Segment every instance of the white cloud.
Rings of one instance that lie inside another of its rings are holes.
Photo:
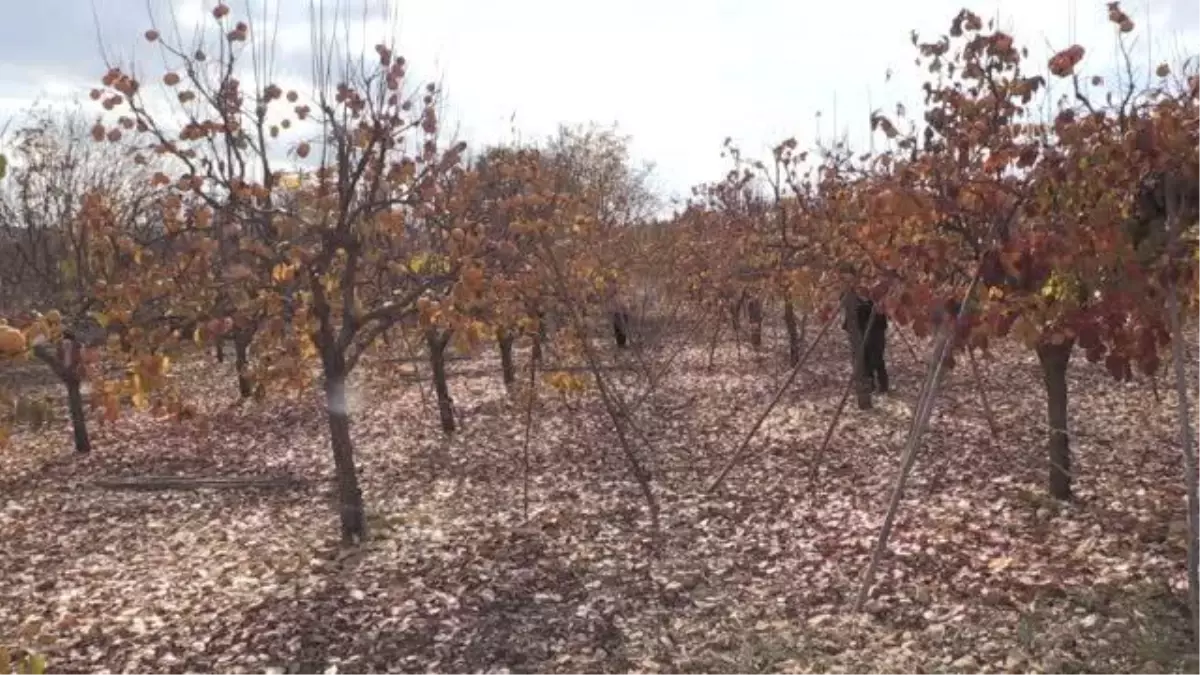
[[[389,9],[397,18],[398,51],[409,59],[414,77],[441,77],[448,94],[448,126],[460,125],[461,135],[476,144],[510,140],[515,132],[528,139],[550,134],[558,123],[614,122],[633,137],[636,157],[656,162],[659,180],[678,195],[697,182],[718,178],[726,168],[720,156],[720,141],[730,135],[749,153],[762,153],[785,136],[796,135],[804,146],[812,144],[818,128],[827,140],[837,127],[857,147],[866,149],[869,105],[891,111],[900,100],[912,111],[919,107],[921,74],[916,71],[909,31],[916,28],[928,40],[945,31],[963,0],[924,0],[912,3],[876,0],[809,3],[792,0],[607,0],[603,2],[548,0],[399,0]],[[969,5],[987,19],[995,18],[1031,51],[1029,67],[1043,73],[1050,52],[1076,41],[1088,48],[1085,71],[1111,76],[1115,73],[1113,27],[1107,21],[1103,0],[988,0]],[[1197,43],[1197,6],[1182,0],[1124,2],[1124,8],[1139,24],[1136,57],[1140,78],[1159,60],[1170,60]],[[284,3],[289,13],[278,34],[282,78],[309,75],[302,56],[311,43],[305,4],[297,0],[270,0]],[[388,8],[373,0],[364,30],[361,20],[350,32],[351,42],[369,45],[388,34]],[[181,23],[212,21],[206,10],[213,2],[178,2]],[[126,41],[139,39],[148,19],[123,17],[132,30]],[[0,76],[0,98],[21,99],[30,89],[7,87]],[[92,34],[45,36],[41,39],[95,41]],[[99,66],[71,74],[73,80],[95,79]],[[145,12],[142,3],[132,3],[130,12]],[[235,14],[246,5],[233,2]]]
[[[612,0],[602,3],[513,0],[497,3],[468,0],[439,0],[435,2],[401,3],[400,48],[422,70],[434,66],[444,74],[452,112],[470,138],[486,142],[510,137],[509,119],[515,111],[518,128],[527,136],[549,133],[558,122],[615,121],[633,136],[637,155],[656,161],[662,178],[679,193],[695,182],[716,178],[725,169],[718,151],[723,137],[731,136],[749,152],[760,153],[790,134],[810,144],[817,131],[816,114],[821,111],[820,131],[828,138],[838,126],[856,146],[866,149],[869,103],[890,110],[901,100],[914,110],[920,94],[909,30],[916,29],[928,40],[946,31],[962,0],[925,0],[916,4],[879,0],[803,3],[792,0]],[[1051,50],[1069,46],[1072,37],[1090,50],[1085,67],[1108,76],[1115,71],[1113,30],[1102,3],[1036,0],[996,0],[973,5],[984,18],[995,18],[1031,51],[1029,66],[1043,73]],[[1195,45],[1195,20],[1185,34],[1171,28],[1173,18],[1162,3],[1134,5],[1126,2],[1125,8],[1139,24],[1139,75],[1144,76],[1149,62],[1145,50],[1148,38],[1153,42],[1154,61],[1171,56],[1171,43]]]

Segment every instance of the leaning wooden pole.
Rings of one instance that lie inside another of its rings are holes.
[[[808,347],[783,383],[777,390],[771,401],[760,414],[726,464],[709,485],[705,493],[712,493],[724,480],[729,473],[736,465],[749,446],[750,442],[783,395],[790,386],[821,340],[836,320],[839,315],[836,311],[830,318],[817,336]]]
[[[890,536],[902,497],[904,488],[915,461],[921,438],[927,426],[933,410],[946,356],[949,352],[953,337],[961,327],[966,316],[966,308],[970,304],[979,280],[979,275],[977,270],[955,315],[955,320],[944,328],[935,347],[928,375],[925,380],[902,456],[900,467],[885,516],[868,565],[864,571],[853,607],[853,612],[860,612],[865,604],[870,589]]]
[[[1187,582],[1188,604],[1191,615],[1191,625],[1195,636],[1200,636],[1200,628],[1197,624],[1200,619],[1200,483],[1193,418],[1188,393],[1182,312],[1175,275],[1171,273],[1168,277],[1167,292],[1168,310],[1172,336],[1172,356],[1179,428],[1179,439],[1184,463],[1187,510]],[[1172,271],[1178,255],[1180,220],[1188,190],[1180,189],[1176,177],[1168,182],[1167,214],[1168,270]]]
[[[821,444],[811,460],[808,481],[808,488],[809,494],[815,497],[816,493],[815,489],[823,459],[846,406],[850,395],[858,384],[859,375],[853,367],[851,375],[847,381],[837,407],[822,439]],[[862,331],[864,335],[870,331],[876,319],[877,315],[874,306]],[[856,352],[851,356],[857,361],[863,359],[865,355],[865,340],[860,342]]]

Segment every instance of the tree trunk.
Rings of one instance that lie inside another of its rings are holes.
[[[723,327],[723,321],[717,320],[714,328],[711,340],[709,345],[707,365],[708,370],[710,371],[714,368],[715,362],[715,352],[719,343],[720,334]]]
[[[541,363],[543,355],[542,344],[542,339],[541,335],[535,333],[532,337],[531,354],[531,360],[535,363]]]
[[[239,392],[241,399],[247,399],[251,397],[253,393],[253,383],[248,372],[248,349],[250,342],[250,337],[239,334],[235,334],[234,338],[235,358],[235,363],[237,374]]]
[[[497,339],[499,348],[503,380],[506,388],[511,388],[515,382],[516,377],[515,368],[513,357],[513,349],[514,337],[512,333],[504,328],[497,328]]]
[[[859,299],[855,292],[846,292],[842,298],[842,308],[844,327],[848,334],[852,369],[857,404],[860,410],[868,410],[873,408],[872,396],[873,384],[866,367],[865,338],[864,332],[858,322],[857,314]]]
[[[536,320],[537,326],[532,336],[531,357],[534,363],[541,364],[543,355],[543,344],[546,338],[545,316],[541,310],[536,310],[534,314]]]
[[[787,332],[789,352],[789,364],[794,367],[799,362],[801,353],[801,337],[794,305],[792,300],[789,298],[784,301],[784,321]]]
[[[742,306],[745,300],[745,294],[743,293],[734,301],[730,301],[730,306],[731,326],[736,337],[740,335]]]
[[[74,444],[76,453],[83,454],[89,453],[91,449],[87,425],[86,413],[81,388],[81,383],[78,377],[71,376],[64,379],[64,383],[67,389],[69,413],[73,431]]]
[[[755,350],[762,349],[763,339],[762,331],[763,325],[763,309],[761,299],[755,296],[751,296],[747,302],[747,317],[750,323],[750,343]]]
[[[353,448],[350,432],[350,423],[345,384],[346,376],[344,358],[339,354],[326,354],[324,360],[325,391],[331,444],[334,457],[338,494],[342,541],[349,544],[364,541],[366,536],[366,524],[362,494],[358,484]]]
[[[1058,500],[1069,501],[1072,497],[1071,457],[1068,430],[1068,407],[1067,370],[1074,342],[1070,340],[1060,345],[1042,343],[1036,350],[1042,368],[1047,397],[1049,433],[1048,443],[1049,467],[1049,493]]]
[[[81,344],[73,339],[65,339],[56,347],[52,348],[46,342],[34,347],[34,355],[49,367],[65,386],[68,394],[68,406],[73,429],[74,442],[76,453],[83,454],[90,453],[91,447],[86,422],[86,414],[81,389]]]
[[[616,344],[618,348],[623,349],[627,347],[629,340],[629,314],[623,310],[615,310],[611,314],[613,332]]]
[[[447,382],[445,358],[445,349],[449,342],[450,332],[436,329],[429,329],[426,334],[427,345],[429,350],[434,386],[436,394],[442,430],[448,434],[453,433],[456,428],[451,397],[449,391]]]

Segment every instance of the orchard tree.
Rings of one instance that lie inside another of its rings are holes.
[[[217,3],[210,17],[220,31],[199,33],[198,46],[168,43],[157,26],[146,32],[146,39],[160,48],[169,65],[159,87],[149,87],[121,67],[111,66],[95,98],[112,110],[111,128],[132,130],[146,141],[146,149],[171,163],[163,172],[173,192],[171,211],[185,216],[178,237],[190,240],[187,288],[208,290],[180,299],[191,319],[202,319],[230,309],[235,317],[262,317],[254,340],[260,375],[305,384],[311,361],[319,363],[337,481],[342,539],[354,543],[367,535],[364,508],[355,465],[346,392],[347,378],[385,330],[430,308],[417,303],[425,294],[452,284],[478,285],[467,252],[434,271],[416,264],[428,238],[413,236],[423,228],[438,227],[440,177],[458,164],[461,144],[444,151],[437,143],[439,91],[432,85],[414,90],[407,79],[407,63],[386,44],[377,44],[371,57],[339,57],[353,46],[326,38],[344,33],[325,26],[312,26],[313,92],[286,91],[257,65],[272,61],[271,35],[234,16],[228,6]],[[156,112],[149,90],[164,92],[178,101],[182,112],[167,118]],[[223,236],[234,237],[245,259],[217,264]],[[304,173],[299,189],[281,185],[281,177],[298,169]],[[336,25],[351,21],[349,10],[324,18]]]
[[[773,209],[767,226],[771,244],[777,251],[772,282],[783,299],[783,317],[788,340],[789,364],[795,367],[800,361],[808,312],[815,306],[811,291],[814,274],[820,272],[814,243],[816,219],[811,211],[812,193],[811,183],[801,172],[808,157],[808,152],[797,151],[798,143],[794,138],[789,138],[773,147],[770,167],[758,161],[754,166],[770,188]],[[801,306],[803,314],[798,320],[797,303]]]
[[[479,214],[474,210],[476,195],[480,189],[480,173],[463,166],[455,166],[441,174],[430,205],[417,218],[412,234],[422,252],[410,267],[418,265],[427,273],[448,274],[457,269],[461,274],[461,283],[446,283],[429,287],[419,300],[419,327],[428,352],[442,431],[448,434],[456,430],[457,424],[447,378],[447,349],[452,346],[459,352],[469,352],[480,342],[487,328],[484,321],[489,319],[487,286],[495,284],[497,280],[485,274],[483,238],[487,233],[477,219]]]
[[[593,124],[586,126],[560,126],[556,134],[547,140],[539,155],[548,171],[553,175],[553,186],[556,191],[578,195],[588,194],[597,221],[609,227],[632,227],[651,219],[660,203],[650,184],[653,168],[650,164],[634,166],[630,151],[630,138],[619,133],[617,126],[603,127]]]
[[[471,205],[476,226],[482,229],[482,240],[489,251],[482,257],[488,279],[490,322],[493,327],[500,354],[502,377],[506,387],[512,388],[517,378],[513,347],[519,336],[526,334],[532,339],[532,359],[538,360],[546,337],[545,312],[549,283],[542,268],[534,264],[531,242],[518,230],[527,210],[522,199],[528,182],[534,178],[541,163],[539,151],[535,148],[497,146],[485,150],[475,161],[474,171],[479,175]]]
[[[955,330],[951,348],[987,348],[990,335],[1005,334],[1022,310],[1010,307],[1001,315],[995,301],[1037,292],[1051,273],[1052,262],[1028,250],[1020,270],[1010,267],[1011,274],[995,275],[992,263],[1004,251],[1021,251],[1031,239],[1042,243],[1049,235],[1028,212],[1038,182],[1030,179],[1045,142],[1041,128],[1027,121],[1027,106],[1044,86],[1044,78],[1023,72],[1023,54],[1009,34],[985,28],[979,16],[965,10],[954,18],[948,36],[921,44],[914,33],[913,41],[935,78],[925,84],[926,100],[923,134],[902,139],[895,153],[886,153],[880,160],[887,170],[872,181],[870,196],[866,198],[870,222],[855,233],[855,241],[880,268],[892,290],[884,308],[895,323],[912,325],[919,336],[948,316],[963,315]],[[1070,347],[1064,335],[1048,333],[1036,346],[1046,375],[1052,422],[1065,407],[1065,366]],[[1057,481],[1069,472],[1064,439],[1051,431],[1052,492],[1060,492]],[[893,139],[900,135],[887,117],[875,115],[872,124]],[[980,280],[985,290],[964,295],[962,288],[978,289]],[[879,246],[882,241],[896,242],[894,246]]]
[[[986,319],[1002,332],[1007,330],[1036,350],[1046,378],[1050,433],[1050,493],[1061,499],[1071,498],[1071,455],[1068,443],[1066,368],[1075,345],[1082,347],[1088,362],[1101,362],[1117,380],[1131,379],[1135,367],[1148,376],[1156,375],[1161,363],[1160,353],[1172,338],[1166,300],[1166,284],[1194,278],[1195,261],[1183,247],[1165,258],[1166,208],[1152,195],[1168,180],[1181,176],[1194,186],[1196,131],[1184,131],[1195,117],[1194,93],[1160,86],[1138,94],[1131,83],[1122,98],[1097,106],[1077,88],[1084,51],[1078,44],[1059,53],[1048,63],[1051,75],[1072,81],[1075,95],[1044,132],[1041,156],[1031,172],[1033,191],[1010,238],[988,256],[983,274],[991,290],[985,304]],[[1129,57],[1124,35],[1134,27],[1118,8],[1111,16],[1121,53]],[[1177,215],[1194,227],[1195,208]]]
[[[954,347],[986,348],[991,338],[1011,335],[1037,352],[1046,384],[1049,428],[1049,491],[1057,498],[1070,499],[1072,474],[1067,428],[1067,366],[1076,343],[1083,347],[1089,360],[1102,361],[1117,379],[1129,378],[1134,365],[1151,374],[1159,367],[1159,350],[1170,342],[1162,285],[1156,288],[1153,244],[1125,236],[1126,231],[1161,231],[1163,219],[1137,215],[1135,206],[1162,175],[1194,175],[1195,147],[1185,130],[1194,112],[1194,91],[1170,93],[1162,86],[1139,95],[1131,88],[1110,104],[1096,105],[1080,92],[1063,105],[1051,125],[1031,122],[1031,103],[1046,86],[1043,76],[1023,73],[1024,53],[1005,32],[986,30],[980,17],[964,10],[952,22],[949,37],[917,45],[937,80],[926,84],[927,107],[921,148],[914,137],[905,139],[910,157],[885,157],[892,169],[870,187],[871,224],[853,238],[894,281],[892,318],[923,333],[938,317],[965,307],[965,319],[956,332]],[[1049,62],[1049,74],[1077,84],[1084,48],[1076,45],[1060,52]],[[1195,261],[1178,251],[1169,266],[1185,279],[1194,273]],[[1134,25],[1118,9],[1111,15],[1119,41]],[[982,291],[967,298],[957,289],[977,278]],[[900,245],[884,247],[871,244],[888,240],[873,228],[882,228]],[[891,122],[877,118],[876,124],[895,137]],[[1130,246],[1142,247],[1139,261]]]
[[[1200,84],[1195,75],[1169,80],[1170,68],[1162,64],[1155,72],[1161,82],[1140,91],[1132,78],[1100,104],[1080,90],[1080,71],[1086,52],[1082,45],[1072,45],[1049,59],[1050,75],[1070,81],[1074,96],[1062,102],[1052,124],[1031,124],[1024,109],[1045,80],[1016,76],[1020,57],[1007,34],[983,32],[979,18],[965,11],[955,21],[950,32],[969,39],[949,63],[966,83],[952,88],[928,86],[926,93],[943,104],[932,111],[926,145],[960,158],[960,174],[975,174],[977,181],[958,186],[957,205],[1014,214],[1012,218],[994,222],[987,239],[976,241],[972,290],[980,280],[986,291],[978,301],[968,292],[953,308],[965,303],[969,321],[957,322],[959,343],[986,345],[987,337],[1013,335],[1036,351],[1046,380],[1049,419],[1050,493],[1060,499],[1072,498],[1072,479],[1068,433],[1066,371],[1074,345],[1081,345],[1089,361],[1102,362],[1113,377],[1127,381],[1136,367],[1151,377],[1161,365],[1160,350],[1171,344],[1180,410],[1180,442],[1184,458],[1188,529],[1188,604],[1193,617],[1200,616],[1200,551],[1198,531],[1200,508],[1194,433],[1183,366],[1183,306],[1194,307],[1197,256],[1197,100]],[[1114,1],[1107,7],[1127,73],[1132,71],[1125,35],[1135,30],[1133,22]],[[903,484],[900,479],[857,601],[861,607],[886,539]],[[1020,178],[1019,190],[974,190],[979,184],[1002,188],[1007,177]],[[922,47],[939,59],[950,47],[946,40]],[[1103,78],[1092,76],[1093,85],[1103,86]],[[994,177],[988,184],[980,180],[988,172]],[[987,151],[973,158],[980,145]]]
[[[604,279],[594,279],[595,305],[608,320],[621,348],[629,336],[633,296],[646,287],[646,279],[639,280],[636,290],[628,268],[636,263],[639,251],[632,243],[634,233],[653,217],[661,203],[650,182],[654,166],[647,164],[635,166],[630,153],[630,138],[619,133],[617,128],[592,125],[584,127],[560,127],[557,134],[546,141],[538,153],[542,176],[549,178],[549,187],[554,192],[588,204],[596,227],[590,233],[589,247],[597,254],[598,269],[604,269]]]
[[[611,240],[611,224],[601,221],[597,201],[604,193],[587,189],[579,190],[564,182],[556,166],[536,153],[518,153],[513,156],[513,174],[521,177],[521,189],[506,201],[508,228],[514,239],[514,248],[526,256],[528,271],[540,270],[524,279],[526,292],[536,289],[538,301],[548,300],[564,315],[563,356],[579,356],[589,372],[596,392],[609,417],[626,463],[646,502],[652,532],[659,533],[659,507],[653,488],[653,479],[637,446],[637,440],[645,441],[622,394],[604,374],[600,356],[590,338],[585,319],[588,308],[608,301],[620,277],[610,265],[605,244]],[[563,373],[552,381],[565,388],[579,388],[581,383]]]
[[[35,110],[12,136],[13,164],[11,174],[0,189],[0,316],[10,317],[5,350],[15,356],[25,351],[46,365],[65,387],[76,452],[85,453],[91,450],[82,385],[96,365],[110,328],[126,333],[135,321],[131,313],[124,326],[112,325],[100,309],[97,288],[119,283],[124,274],[123,259],[140,246],[152,246],[160,231],[153,207],[157,189],[148,183],[149,163],[134,156],[129,145],[115,140],[102,146],[93,142],[89,125],[78,111]],[[161,318],[143,310],[136,318],[139,330],[149,330]],[[122,391],[120,382],[95,385],[94,391]]]
[[[705,285],[715,303],[728,313],[736,338],[740,338],[741,317],[744,310],[750,322],[750,342],[755,349],[761,348],[763,311],[762,302],[763,286],[772,268],[777,252],[768,248],[766,234],[769,205],[759,188],[755,173],[742,160],[741,152],[727,138],[722,155],[730,157],[734,165],[721,181],[696,188],[693,192],[693,204],[688,214],[698,237],[700,266],[697,289]]]

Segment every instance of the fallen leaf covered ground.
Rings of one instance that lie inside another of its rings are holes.
[[[202,408],[195,419],[174,423],[134,413],[107,427],[94,423],[95,453],[73,458],[65,421],[44,432],[18,432],[0,457],[0,643],[42,652],[55,672],[669,671],[1196,672],[1197,664],[1184,606],[1183,491],[1172,394],[1163,380],[1158,403],[1146,382],[1118,384],[1080,358],[1071,368],[1071,413],[1079,500],[1066,506],[1044,496],[1044,396],[1033,354],[1009,349],[980,361],[1001,437],[992,439],[967,368],[949,374],[865,615],[848,613],[898,470],[900,450],[924,369],[899,342],[889,347],[895,392],[866,413],[847,407],[814,485],[809,468],[841,394],[847,367],[841,335],[822,344],[716,494],[702,493],[787,373],[777,349],[761,357],[723,344],[710,371],[707,344],[688,345],[633,417],[662,508],[662,539],[653,542],[643,501],[625,466],[607,415],[593,394],[568,396],[542,389],[532,423],[527,521],[523,514],[524,405],[504,392],[492,354],[452,362],[451,386],[463,429],[449,440],[439,432],[430,391],[413,378],[360,377],[352,393],[353,432],[371,528],[370,542],[355,550],[338,546],[327,434],[319,401],[311,395],[238,405],[231,369],[197,357],[177,370]],[[148,475],[292,477],[299,482],[284,488],[129,491],[95,487],[97,478]],[[611,378],[632,383],[636,375],[613,369]]]

